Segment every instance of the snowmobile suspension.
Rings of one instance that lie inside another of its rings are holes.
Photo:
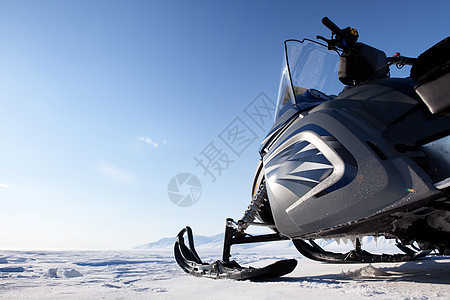
[[[230,262],[230,250],[232,245],[237,244],[253,243],[274,241],[287,240],[288,238],[278,233],[253,236],[245,233],[245,230],[251,225],[271,226],[269,224],[261,223],[254,223],[256,216],[267,199],[267,192],[265,182],[263,179],[251,202],[244,213],[242,218],[236,223],[233,219],[229,218],[226,221],[225,235],[222,260],[225,262]]]
[[[254,243],[275,241],[286,240],[290,239],[278,233],[271,234],[257,235],[253,236],[245,233],[239,230],[238,226],[234,220],[228,217],[226,224],[224,242],[222,259],[225,263],[230,261],[230,250],[232,245],[237,244],[241,244]]]
[[[259,187],[258,191],[255,194],[250,204],[244,213],[243,217],[238,222],[238,231],[244,232],[246,228],[247,229],[251,222],[255,220],[257,214],[263,205],[267,198],[267,192],[266,188],[265,181],[263,180]]]

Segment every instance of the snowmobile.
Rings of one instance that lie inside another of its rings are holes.
[[[244,268],[231,259],[231,245],[282,240],[291,240],[299,252],[307,258],[325,262],[392,262],[412,260],[430,254],[430,249],[439,254],[450,254],[450,36],[441,41],[416,58],[409,58],[397,53],[390,58],[382,51],[358,41],[359,35],[356,29],[348,27],[343,30],[326,17],[321,21],[331,32],[330,39],[318,35],[315,39],[285,40],[285,53],[273,127],[262,142],[259,152],[261,157],[254,177],[251,202],[240,220],[227,219],[226,224],[222,259],[210,264],[203,262],[196,251],[192,231],[189,227],[182,229],[174,246],[174,256],[181,268],[189,274],[202,277],[260,280],[289,274],[296,266],[296,259],[282,260],[263,268]],[[397,254],[373,254],[362,249],[360,237],[371,236],[395,239],[401,252]],[[342,239],[354,240],[354,249],[346,253],[329,252],[313,240],[320,239]],[[390,68],[411,65],[410,75],[406,78],[390,78]],[[267,226],[273,233],[253,235],[246,233],[248,226]]]

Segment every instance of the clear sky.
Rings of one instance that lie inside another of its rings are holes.
[[[330,35],[319,21],[326,15],[342,27],[351,26],[357,28],[363,41],[392,55],[396,50],[407,56],[415,56],[450,34],[450,1],[55,1],[4,1],[0,1],[0,249],[123,249],[176,234],[183,226],[191,224],[195,233],[209,235],[223,232],[225,217],[240,218],[249,202],[252,179],[258,158],[257,150],[268,124],[262,129],[246,114],[256,99],[275,99],[280,75],[284,39]],[[168,197],[168,184],[174,176],[184,172],[194,174],[202,184],[201,197],[190,207],[176,206]],[[217,149],[223,171],[215,170],[215,181],[194,160],[204,158]],[[231,129],[246,125],[248,134],[235,144],[234,152],[226,143]]]

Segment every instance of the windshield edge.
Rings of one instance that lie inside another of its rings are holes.
[[[294,95],[294,101],[296,105],[297,103],[296,97],[297,95],[296,91],[294,88],[292,77],[292,73],[291,73],[289,60],[288,55],[288,51],[287,44],[290,42],[298,42],[302,44],[306,41],[314,43],[324,47],[328,49],[329,50],[327,45],[324,44],[314,40],[307,38],[305,38],[301,40],[295,39],[288,39],[284,41],[284,51],[286,63],[288,71],[291,88],[292,91]],[[335,51],[339,56],[339,52]]]

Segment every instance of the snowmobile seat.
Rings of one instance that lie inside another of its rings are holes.
[[[420,55],[411,69],[411,77],[415,82],[415,90],[433,114],[438,114],[448,112],[450,108],[450,37],[447,37]]]

